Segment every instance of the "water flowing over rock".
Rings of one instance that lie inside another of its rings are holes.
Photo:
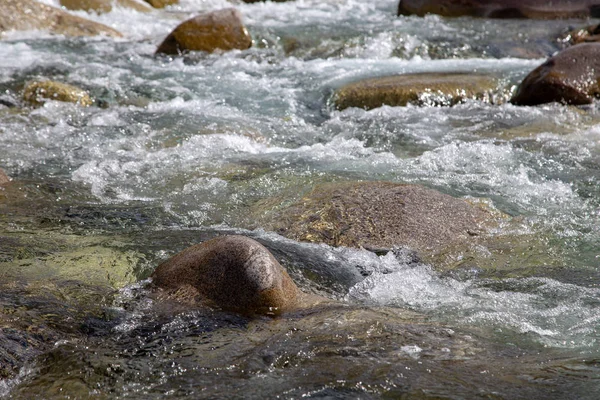
[[[600,24],[598,24],[570,31],[563,40],[568,41],[572,45],[582,43],[596,42],[600,42]]]
[[[68,36],[88,36],[105,35],[113,37],[121,37],[122,35],[117,31],[105,25],[78,17],[61,10],[38,2],[33,0],[4,0],[0,10],[0,35],[4,32],[15,30],[47,30],[52,33],[61,34]]]
[[[555,55],[530,73],[522,82],[511,100],[514,105],[534,105],[553,102],[557,102],[575,105],[590,104],[594,97],[600,96],[600,89],[597,82],[600,77],[600,43],[584,43],[567,48]]]
[[[236,49],[244,50],[250,48],[252,44],[252,40],[246,28],[242,23],[241,14],[236,10],[232,8],[228,8],[200,15],[183,22],[170,33],[158,48],[156,54],[162,54],[176,55],[189,51],[198,51],[213,52],[218,50],[226,51]]]
[[[153,7],[156,8],[163,8],[167,6],[179,3],[179,0],[144,0],[148,3]]]
[[[256,313],[266,313],[285,310],[296,305],[299,295],[299,290],[284,269],[264,246],[252,239],[242,236],[232,235],[219,237],[188,248],[157,267],[153,275],[153,283],[159,287],[177,291],[185,297],[200,296],[222,308],[251,314]]]
[[[133,10],[144,12],[152,9],[144,3],[139,2],[135,0],[115,0],[117,1],[109,0],[60,0],[60,5],[70,10],[76,10],[93,11],[97,13],[105,13],[110,12],[113,8],[113,2],[120,7],[135,9]]]
[[[452,105],[456,104],[467,99],[489,99],[497,84],[497,80],[493,76],[469,73],[416,73],[368,79],[348,84],[337,90],[334,96],[334,102],[337,109],[344,109],[350,107],[357,107],[367,109],[377,108],[383,105],[396,106],[406,106],[407,104]]]
[[[398,15],[414,15],[423,16],[427,14],[437,14],[448,17],[469,16],[493,18],[518,18],[541,19],[557,19],[598,17],[600,13],[600,0],[557,0],[553,1],[539,0],[448,0],[400,0],[398,8]]]
[[[87,107],[94,103],[87,92],[75,86],[63,83],[52,81],[33,81],[25,86],[23,96],[24,100],[36,106],[43,105],[47,100],[51,100],[74,103]]]
[[[0,167],[0,185],[10,182],[10,179],[2,169]]]

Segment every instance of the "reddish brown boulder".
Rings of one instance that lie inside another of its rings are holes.
[[[518,105],[534,105],[552,102],[557,102],[575,105],[590,104],[594,98],[600,96],[600,89],[598,83],[600,76],[600,43],[583,43],[568,48],[560,52],[532,71],[523,81],[518,88],[510,103]]]
[[[158,48],[156,53],[175,55],[190,51],[200,51],[213,52],[217,50],[221,50],[226,51],[236,49],[244,50],[252,46],[252,40],[246,28],[242,22],[240,13],[236,9],[230,8],[220,10],[197,16],[182,23],[170,34],[167,37]]]
[[[467,16],[494,18],[518,18],[541,19],[557,19],[598,17],[600,13],[600,0],[555,0],[551,1],[543,0],[400,0],[398,8],[398,15],[414,15],[437,14],[450,17]]]

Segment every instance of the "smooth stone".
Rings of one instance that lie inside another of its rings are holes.
[[[600,17],[600,0],[555,0],[551,1],[543,0],[400,0],[398,7],[398,15],[414,15],[423,16],[427,14],[436,14],[448,17],[471,16],[475,17],[496,18],[556,19]]]
[[[38,106],[42,105],[48,100],[76,103],[82,106],[89,106],[94,103],[86,91],[75,86],[53,81],[34,81],[27,84],[23,93],[23,99],[33,105]]]
[[[189,51],[198,51],[213,52],[217,50],[226,51],[236,49],[244,50],[250,48],[252,44],[252,40],[246,28],[242,23],[241,14],[236,10],[232,8],[228,8],[200,15],[185,21],[178,26],[171,32],[157,49],[156,54],[162,54],[177,55]]]
[[[68,36],[89,36],[104,35],[114,37],[121,37],[122,35],[117,31],[105,25],[72,15],[60,9],[43,4],[33,0],[3,0],[2,8],[0,6],[0,34],[9,31],[40,30],[46,30],[52,33],[61,34]]]
[[[493,76],[469,73],[416,73],[368,79],[348,84],[338,89],[334,96],[334,103],[337,109],[341,110],[350,107],[357,107],[365,109],[373,109],[383,105],[396,106],[404,106],[411,104],[453,105],[468,99],[489,99],[497,85],[497,81]]]
[[[144,0],[148,3],[153,7],[156,8],[163,8],[167,6],[179,3],[179,0]]]
[[[147,12],[151,10],[149,6],[136,0],[64,0],[60,0],[60,4],[67,9],[72,10],[83,10],[88,12],[93,11],[97,13],[107,13],[111,11],[115,2],[117,6],[133,9],[142,12]]]
[[[10,179],[2,169],[0,167],[0,185],[10,182]]]
[[[600,89],[598,83],[600,76],[600,43],[582,43],[561,51],[531,72],[521,83],[510,102],[516,105],[535,105],[553,102],[575,105],[591,104],[594,98],[600,96]]]
[[[265,314],[285,311],[295,307],[302,296],[300,291],[285,270],[265,247],[251,238],[237,235],[228,235],[216,238],[188,248],[179,253],[157,267],[152,276],[154,285],[172,292],[183,292],[186,298],[199,297],[220,308],[247,314]]]

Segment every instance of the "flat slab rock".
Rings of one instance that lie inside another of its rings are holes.
[[[452,243],[483,233],[494,224],[496,216],[491,211],[454,197],[417,185],[382,182],[360,182],[353,183],[330,184],[318,186],[308,195],[294,205],[282,211],[277,217],[271,228],[284,236],[295,240],[322,243],[334,246],[360,247],[371,249],[392,248],[396,246],[408,247],[419,252],[435,252]]]
[[[423,73],[405,74],[367,79],[345,85],[337,90],[334,96],[335,107],[340,110],[350,107],[356,107],[368,110],[386,105],[393,106],[405,106],[409,104],[424,105],[450,106],[461,102],[467,99],[489,99],[497,85],[497,79],[490,75],[456,72],[449,73]]]

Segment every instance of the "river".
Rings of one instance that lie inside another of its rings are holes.
[[[15,181],[0,191],[0,288],[3,314],[36,321],[53,346],[30,358],[14,377],[0,381],[0,398],[391,398],[600,399],[600,113],[597,104],[581,107],[552,104],[524,108],[507,103],[517,84],[549,55],[565,46],[559,38],[569,29],[600,21],[546,21],[396,16],[397,1],[303,0],[280,3],[236,4],[254,41],[252,49],[211,55],[193,53],[183,57],[154,57],[156,47],[179,22],[200,12],[233,6],[226,0],[183,0],[175,7],[144,13],[117,7],[108,14],[73,13],[108,25],[125,34],[123,38],[70,38],[37,31],[9,33],[0,43],[0,93],[13,100],[26,81],[41,77],[83,86],[98,102],[89,108],[53,101],[38,109],[0,106],[0,165]],[[448,272],[394,255],[296,242],[250,224],[257,202],[272,198],[295,200],[318,183],[357,180],[418,183],[458,197],[481,198],[516,221],[519,232],[537,240],[510,254],[510,268],[481,264]],[[250,319],[230,313],[165,304],[148,293],[147,279],[157,264],[183,248],[223,233],[242,233],[255,238],[272,250],[303,290],[333,298],[339,305],[297,312],[284,317]],[[330,101],[335,88],[360,79],[401,73],[445,71],[495,73],[500,83],[492,102],[471,100],[453,107],[415,106],[336,110]]]

